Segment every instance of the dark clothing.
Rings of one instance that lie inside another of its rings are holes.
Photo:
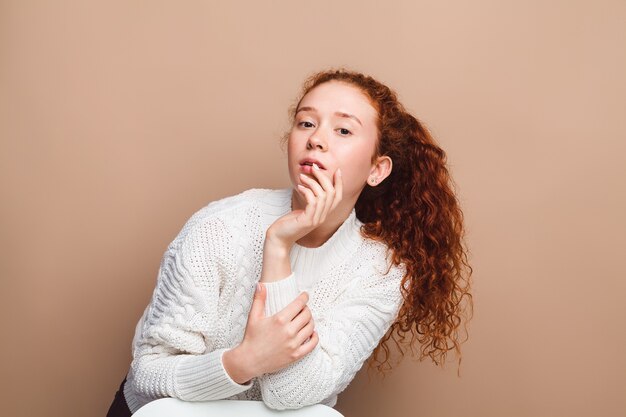
[[[126,402],[123,391],[126,380],[125,377],[121,384],[119,389],[116,393],[114,399],[106,416],[107,417],[130,417],[132,414]]]

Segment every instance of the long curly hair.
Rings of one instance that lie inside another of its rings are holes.
[[[446,155],[420,121],[406,111],[394,91],[371,77],[358,72],[341,68],[317,72],[305,81],[298,99],[289,110],[289,118],[293,120],[299,103],[306,94],[320,84],[331,81],[340,81],[358,87],[377,111],[378,138],[372,162],[382,155],[389,156],[393,162],[392,173],[375,187],[366,184],[355,205],[356,215],[364,223],[361,232],[368,238],[384,242],[392,253],[392,264],[405,264],[406,273],[402,280],[401,291],[404,300],[397,317],[368,360],[368,369],[375,367],[382,374],[391,368],[388,340],[394,341],[402,358],[404,354],[403,344],[407,344],[413,354],[416,339],[420,345],[419,360],[429,357],[437,365],[445,366],[447,352],[454,349],[458,359],[458,376],[462,357],[459,345],[467,339],[467,324],[473,315],[473,300],[470,292],[472,268],[469,264],[464,238],[463,214],[455,194],[453,181],[446,166]],[[461,340],[459,331],[463,321],[466,339]],[[285,132],[281,141],[283,145],[288,140],[289,132]]]

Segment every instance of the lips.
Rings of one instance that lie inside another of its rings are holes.
[[[300,161],[300,165],[307,165],[312,166],[313,162],[314,163],[321,169],[326,170],[325,166],[322,163],[315,159],[310,158],[306,158]]]

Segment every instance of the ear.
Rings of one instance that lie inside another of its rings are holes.
[[[376,186],[382,182],[385,178],[389,176],[392,170],[392,160],[388,155],[378,157],[370,172],[367,182],[370,186]]]

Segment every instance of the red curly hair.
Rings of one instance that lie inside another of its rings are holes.
[[[369,359],[369,369],[377,361],[377,370],[382,373],[392,368],[387,361],[391,355],[386,342],[391,338],[398,348],[400,355],[404,356],[402,345],[410,334],[409,344],[412,353],[415,340],[420,344],[419,361],[429,356],[436,365],[444,365],[447,351],[455,349],[460,367],[461,358],[460,343],[459,330],[465,318],[465,333],[467,337],[467,323],[471,317],[464,316],[464,311],[473,314],[473,301],[469,291],[472,269],[467,260],[467,252],[463,240],[464,236],[463,215],[453,189],[453,182],[446,166],[446,155],[420,121],[406,111],[394,91],[371,77],[358,72],[342,69],[332,69],[313,74],[304,83],[298,100],[289,110],[290,120],[294,119],[299,103],[306,94],[318,85],[331,81],[340,81],[358,87],[377,111],[378,138],[372,162],[382,155],[389,156],[393,162],[392,174],[375,187],[366,184],[355,205],[356,215],[364,223],[361,230],[365,237],[384,242],[392,253],[392,264],[404,263],[407,271],[400,286],[404,301],[396,319]],[[283,144],[288,140],[289,131],[282,138]],[[382,352],[385,358],[378,360]]]

